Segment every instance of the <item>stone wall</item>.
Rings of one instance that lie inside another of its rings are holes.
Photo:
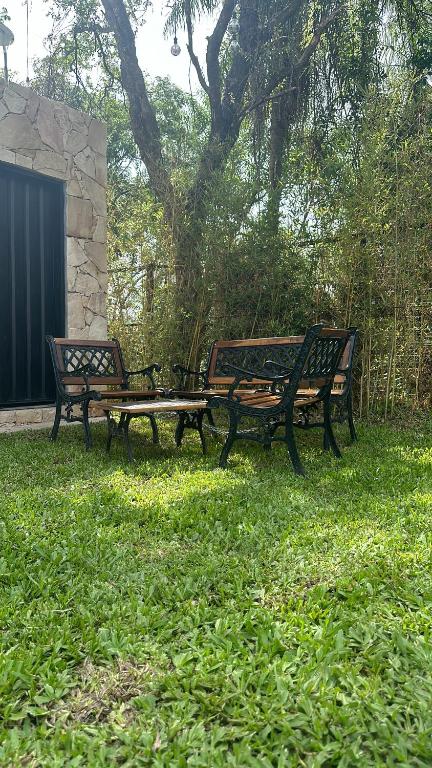
[[[107,273],[106,250],[106,194],[107,176],[106,153],[106,128],[103,123],[65,105],[39,96],[29,88],[0,81],[0,160],[64,181],[66,188],[66,247],[67,281],[66,333],[70,338],[107,338],[106,310]],[[1,418],[6,420],[5,411]]]

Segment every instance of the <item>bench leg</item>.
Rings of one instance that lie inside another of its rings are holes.
[[[215,428],[216,428],[216,425],[214,419],[213,414],[211,409],[206,409],[205,412],[206,415],[208,420],[209,425]]]
[[[152,438],[153,444],[158,445],[159,443],[159,437],[158,428],[155,416],[151,414],[150,416],[149,414],[149,420],[151,425],[152,431]]]
[[[357,441],[357,436],[355,428],[353,419],[352,402],[352,396],[350,391],[347,398],[347,404],[348,422],[350,433],[351,441],[352,443]]]
[[[327,445],[331,448],[334,454],[337,458],[341,458],[341,453],[338,446],[333,432],[331,420],[331,406],[329,398],[325,398],[323,402],[324,408],[324,446],[327,440]]]
[[[49,440],[54,441],[57,439],[59,427],[61,419],[61,414],[62,404],[58,397],[56,403],[56,408],[54,422],[50,433]]]
[[[286,414],[285,429],[285,441],[286,441],[290,457],[295,473],[302,476],[305,476],[305,471],[298,452],[294,435],[293,416],[292,412]]]
[[[89,401],[82,403],[81,407],[82,413],[82,421],[83,425],[85,442],[87,452],[92,446],[92,439],[89,421],[88,411],[89,407]]]
[[[227,437],[224,445],[221,452],[219,460],[219,466],[222,468],[226,468],[227,464],[227,460],[231,449],[236,437],[238,421],[238,417],[233,411],[229,411],[229,428]]]

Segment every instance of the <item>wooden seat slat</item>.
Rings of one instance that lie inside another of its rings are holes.
[[[171,399],[167,400],[158,400],[134,403],[123,403],[119,404],[102,402],[97,405],[104,411],[111,411],[134,415],[138,415],[142,413],[174,412],[181,411],[199,410],[207,408],[207,400],[184,400]]]
[[[280,402],[280,396],[269,393],[258,396],[240,396],[240,402],[245,403],[249,405],[255,405],[275,402],[276,401]]]

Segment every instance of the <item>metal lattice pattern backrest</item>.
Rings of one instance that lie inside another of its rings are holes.
[[[295,362],[297,353],[302,344],[286,346],[268,344],[270,345],[255,347],[227,348],[218,350],[218,353],[214,369],[214,376],[224,376],[227,370],[227,364],[249,370],[256,371],[259,377],[260,373],[264,375],[269,371],[269,366],[266,366],[266,361],[271,360],[287,368],[292,367]]]
[[[89,384],[122,384],[124,377],[123,366],[117,342],[109,341],[58,339],[51,339],[50,345],[57,370],[63,384],[84,384],[84,379],[79,376],[81,370],[85,368]]]
[[[68,373],[74,373],[78,370],[86,366],[91,366],[94,376],[118,376],[120,372],[118,371],[114,354],[112,348],[90,347],[62,347],[62,355],[64,363],[64,370]]]
[[[303,376],[308,379],[321,378],[325,378],[333,374],[337,366],[340,359],[342,346],[340,338],[317,338],[313,343],[305,364],[303,372]]]
[[[287,395],[291,395],[296,392],[299,385],[303,386],[307,384],[310,386],[320,388],[326,385],[331,386],[349,335],[349,331],[341,329],[326,328],[321,325],[311,326],[306,335],[302,346],[299,351],[294,369],[286,388]]]
[[[230,373],[229,365],[256,372],[257,375],[250,384],[262,384],[266,383],[258,376],[267,374],[280,373],[280,368],[266,366],[266,362],[270,360],[286,368],[292,368],[297,358],[297,354],[303,342],[303,337],[293,337],[277,338],[222,341],[216,342],[211,349],[208,370],[207,383],[213,385],[232,383],[235,373]]]

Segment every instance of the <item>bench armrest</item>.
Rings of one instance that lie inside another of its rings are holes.
[[[146,376],[149,378],[152,388],[156,390],[156,383],[154,377],[154,372],[160,372],[162,369],[161,364],[154,363],[142,369],[134,371],[130,371],[126,370],[124,372],[125,384],[128,388],[129,378],[136,375],[141,375]]]
[[[206,371],[196,371],[179,364],[172,365],[172,372],[177,376],[179,383],[179,389],[184,390],[186,389],[186,380],[188,376],[196,376],[199,378],[205,379]]]

